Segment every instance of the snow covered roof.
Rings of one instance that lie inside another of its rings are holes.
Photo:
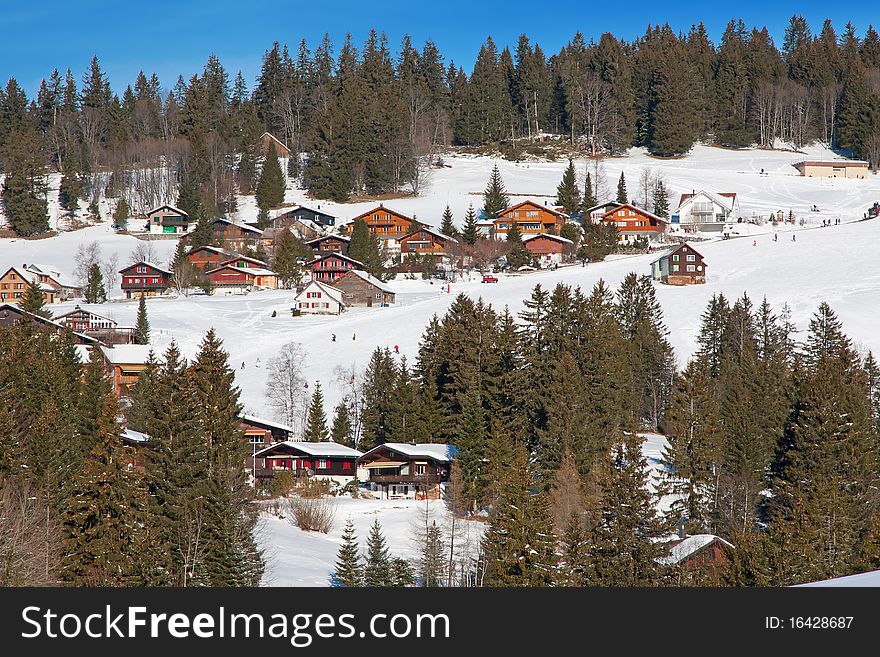
[[[149,442],[151,438],[148,434],[128,428],[124,428],[121,438],[131,443],[142,444]]]
[[[709,534],[698,534],[696,535],[688,536],[676,543],[670,548],[668,556],[661,557],[657,561],[665,565],[672,565],[680,563],[695,554],[702,549],[717,541],[728,548],[733,549],[734,547],[731,543],[715,535]]]
[[[453,446],[448,444],[436,443],[413,444],[405,443],[385,443],[370,450],[362,455],[365,457],[383,448],[385,448],[412,458],[428,458],[439,461],[450,462],[455,459],[458,450]]]
[[[719,205],[731,211],[736,200],[736,193],[729,192],[716,194],[702,189],[701,190],[688,194],[682,194],[680,198],[679,208],[694,197],[700,195],[704,195]]]
[[[395,291],[377,278],[362,270],[353,269],[346,273],[346,275],[352,274],[357,276],[384,292],[391,294],[395,294]]]
[[[557,216],[566,217],[570,216],[548,205],[543,205],[536,201],[530,199],[526,199],[503,210],[499,214],[499,218],[503,215],[524,205],[528,205],[539,208]]]
[[[227,264],[239,261],[245,261],[266,268],[268,267],[268,263],[264,261],[251,257],[238,254],[232,253],[233,257],[227,260],[220,262],[219,266],[227,265]]]
[[[317,243],[329,239],[337,239],[346,242],[350,242],[351,238],[350,237],[333,233],[335,234],[325,235],[309,240],[305,242],[306,245],[310,245],[313,243]]]
[[[272,428],[276,428],[289,433],[295,433],[295,430],[290,426],[277,422],[268,420],[251,415],[243,414],[241,417],[242,421],[258,425],[261,425]]]
[[[433,235],[441,239],[450,241],[456,243],[459,241],[454,238],[444,234],[439,231],[434,229],[429,226],[425,225],[421,225],[408,235],[406,237],[413,235],[420,231],[424,231]]]
[[[624,203],[622,204],[617,204],[610,210],[602,215],[600,219],[605,219],[615,212],[619,209],[624,207],[629,208],[637,212],[664,224],[668,224],[669,220],[658,216],[650,212],[643,208],[638,207],[629,203]]]
[[[149,215],[166,208],[174,212],[183,216],[188,217],[188,213],[172,205],[168,204],[162,204],[148,211],[146,214]]]
[[[217,218],[212,221],[212,224],[220,223],[224,223],[231,226],[235,226],[241,229],[246,232],[254,233],[258,235],[262,235],[263,231],[259,229],[249,225],[241,223],[236,223],[232,221],[222,218]]]
[[[314,288],[318,288],[326,294],[332,299],[340,304],[344,304],[343,297],[344,293],[339,289],[316,280],[312,280],[295,298],[297,300],[306,299],[306,293]]]
[[[213,246],[207,245],[200,246],[195,246],[191,248],[187,253],[190,254],[197,252],[201,250],[205,250],[222,255],[235,256],[239,255],[233,251]]]
[[[160,266],[145,260],[141,260],[130,265],[126,267],[118,273],[125,272],[137,266],[145,265],[162,273],[166,274],[171,275],[170,271]]]
[[[257,452],[254,456],[259,457],[269,455],[282,446],[292,450],[298,451],[310,456],[319,457],[348,457],[359,458],[363,453],[350,447],[331,441],[314,442],[298,441],[284,441],[272,445]]]
[[[693,252],[701,257],[703,256],[694,248],[692,243],[686,242],[674,246],[666,250],[648,264],[654,265],[653,264],[663,259],[668,257],[685,246],[688,246]]]
[[[549,239],[567,244],[572,244],[574,243],[570,240],[557,235],[546,233],[541,233],[522,238],[521,242],[527,242],[541,237]]]
[[[142,364],[146,363],[153,346],[149,345],[125,344],[112,347],[101,346],[101,349],[107,360],[113,364]]]
[[[56,292],[56,289],[50,284],[41,282],[36,285],[38,289],[44,292]]]
[[[583,213],[588,214],[604,208],[615,207],[615,208],[622,204],[618,202],[614,201],[606,201],[606,202],[598,204],[586,209]]]
[[[56,267],[36,263],[24,264],[24,270],[34,273],[49,276],[59,283],[63,287],[78,288],[79,285]]]
[[[485,220],[481,220],[477,221],[475,225],[480,226],[494,226],[494,220],[493,220],[483,219]]]
[[[57,321],[74,314],[82,312],[94,317],[111,322],[115,325],[116,321],[111,318],[92,311],[78,305],[72,310],[68,312],[52,317]]]
[[[336,252],[326,252],[324,253],[320,253],[315,259],[308,262],[307,264],[311,265],[324,259],[331,258],[340,258],[344,260],[348,261],[358,266],[363,267],[364,263],[356,260],[342,253]]]

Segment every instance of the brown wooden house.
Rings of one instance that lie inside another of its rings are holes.
[[[42,264],[32,263],[23,265],[24,273],[36,278],[30,279],[49,285],[55,289],[56,293],[56,298],[61,301],[68,300],[82,295],[82,291],[81,286],[62,272],[59,268]]]
[[[218,218],[213,221],[211,230],[213,239],[225,248],[238,252],[244,251],[248,247],[255,248],[261,239],[263,231],[247,224],[238,224],[225,219]]]
[[[229,250],[206,245],[193,247],[187,252],[187,258],[192,265],[197,269],[201,271],[209,270],[217,267],[235,257],[237,254]]]
[[[653,240],[659,240],[664,234],[669,221],[653,214],[643,209],[630,204],[622,204],[602,215],[601,221],[610,224],[615,225],[618,233],[618,240],[622,242],[629,242],[639,238]]]
[[[44,301],[49,304],[54,303],[59,295],[56,289],[48,283],[40,283],[37,275],[27,273],[15,267],[10,267],[0,278],[0,303],[7,302],[19,303],[24,296],[26,289],[36,285],[42,293]]]
[[[265,458],[256,458],[256,453],[273,444],[292,439],[295,434],[294,429],[286,425],[250,415],[242,415],[240,419],[240,427],[244,435],[244,440],[250,445],[247,468],[253,472],[266,469]]]
[[[514,222],[518,227],[521,234],[526,235],[545,233],[558,235],[564,225],[568,215],[555,209],[531,200],[525,200],[502,211],[493,222],[494,227],[492,232],[497,239],[505,238]]]
[[[395,302],[395,292],[383,282],[362,270],[353,269],[334,282],[332,285],[343,292],[343,303],[347,306],[386,306]]]
[[[547,267],[557,265],[563,261],[564,257],[572,254],[575,245],[572,241],[555,234],[543,234],[524,237],[522,241],[524,247],[534,258],[540,267]]]
[[[274,444],[262,450],[256,452],[254,458],[264,460],[264,469],[256,469],[256,477],[261,478],[269,478],[285,472],[290,472],[296,477],[330,480],[344,486],[355,479],[358,458],[362,456],[361,451],[330,441],[315,442],[295,441],[286,441]]]
[[[260,138],[260,147],[262,155],[266,156],[269,150],[270,144],[275,146],[276,153],[279,158],[290,158],[290,150],[284,143],[268,132],[264,132]]]
[[[265,288],[276,289],[278,285],[277,273],[265,268],[249,266],[245,267],[232,264],[224,264],[217,268],[205,272],[211,285],[211,294],[222,293],[243,293],[255,288]]]
[[[115,392],[118,396],[123,397],[127,396],[131,386],[137,381],[140,374],[146,369],[149,354],[152,349],[150,345],[127,344],[110,347],[100,347]]]
[[[358,467],[369,472],[368,482],[372,490],[387,498],[399,497],[432,498],[439,498],[440,484],[448,481],[452,465],[457,453],[456,448],[451,445],[434,443],[420,444],[394,443],[384,443],[363,454],[358,461]]]
[[[272,228],[279,228],[292,226],[299,222],[307,226],[311,224],[318,226],[335,226],[336,217],[320,210],[300,205],[297,205],[275,216],[272,220]]]
[[[322,255],[328,253],[340,253],[348,256],[350,242],[350,238],[343,235],[334,234],[320,237],[305,242],[305,244],[317,254]]]
[[[141,261],[120,270],[121,278],[121,287],[128,299],[144,296],[155,296],[165,293],[171,285],[171,272],[152,263]]]
[[[42,316],[30,313],[22,309],[17,305],[9,303],[0,303],[0,327],[6,328],[10,328],[23,323],[34,322],[42,325],[54,331],[69,331],[69,329],[60,323]],[[72,331],[74,344],[86,348],[92,345],[101,345],[99,340],[79,332]]]
[[[355,221],[362,219],[366,222],[371,234],[393,247],[397,246],[402,238],[413,231],[415,222],[413,218],[381,205],[354,218],[344,226],[346,233],[350,236]]]
[[[165,204],[149,210],[146,214],[149,232],[153,234],[183,234],[188,233],[194,230],[196,226],[196,222],[190,220],[188,213],[171,205]]]
[[[343,254],[330,252],[321,255],[307,264],[313,280],[333,285],[346,274],[350,271],[361,269],[364,264]]]
[[[415,254],[420,255],[428,254],[438,256],[445,256],[451,248],[459,243],[456,239],[443,234],[426,225],[420,225],[412,232],[401,239],[400,244],[401,255]]]
[[[661,255],[651,263],[652,273],[652,279],[672,285],[704,284],[706,280],[707,266],[701,254],[690,243],[683,243]]]

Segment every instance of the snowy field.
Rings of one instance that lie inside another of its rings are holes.
[[[448,535],[449,514],[443,501],[356,499],[341,497],[336,499],[335,521],[332,531],[327,535],[317,532],[305,532],[296,527],[291,518],[262,513],[256,532],[258,543],[263,550],[266,563],[262,586],[328,586],[335,567],[336,554],[342,541],[342,532],[348,519],[353,521],[361,553],[366,552],[366,540],[373,522],[378,518],[391,555],[416,561],[420,553],[418,542],[419,531],[424,531],[426,515],[430,524],[435,522],[444,534]],[[459,555],[474,554],[484,527],[483,522],[457,520],[455,554],[456,562]]]

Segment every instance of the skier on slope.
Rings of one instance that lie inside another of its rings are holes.
[[[395,354],[399,354],[399,349],[398,345],[394,345],[394,352]]]
[[[331,335],[331,341],[334,342],[336,341],[336,335],[337,334],[333,333]]]

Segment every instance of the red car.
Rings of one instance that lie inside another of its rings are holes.
[[[489,274],[484,274],[482,278],[482,283],[496,283],[498,282],[498,278],[493,275]]]

